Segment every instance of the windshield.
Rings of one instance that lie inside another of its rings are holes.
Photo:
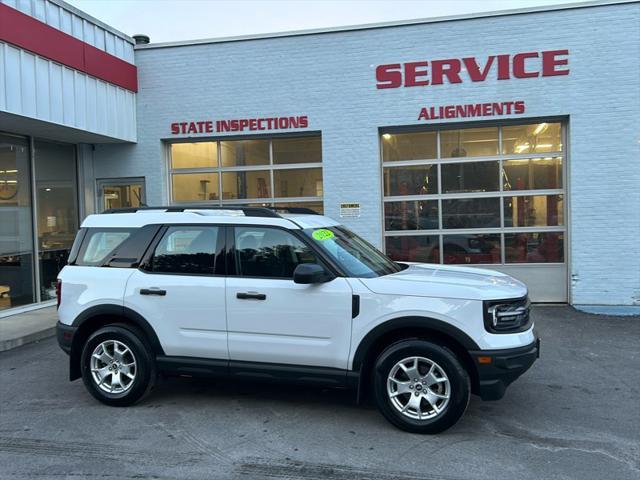
[[[349,277],[371,278],[398,272],[403,269],[370,244],[352,232],[341,226],[333,226],[324,228],[304,229],[305,233],[317,246],[337,263]]]

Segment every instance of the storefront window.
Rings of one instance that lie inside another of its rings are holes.
[[[438,194],[437,171],[437,165],[417,165],[419,166],[395,167],[389,167],[384,169],[384,195],[389,196],[420,195],[434,194]]]
[[[465,193],[495,191],[499,190],[499,162],[495,161],[489,162],[476,162],[443,164],[441,167],[442,183],[443,193]]]
[[[222,173],[223,195],[223,199],[271,198],[270,189],[270,175],[268,170],[265,171],[252,171],[226,172]]]
[[[382,152],[385,247],[393,259],[461,264],[564,263],[565,201],[563,163],[563,126],[559,123],[541,122],[532,124],[403,133],[381,133],[380,143]],[[546,231],[538,233],[529,232],[536,227]],[[398,232],[417,232],[408,236]],[[402,166],[395,166],[397,161],[403,161]]]
[[[0,310],[32,303],[36,300],[34,282],[32,212],[32,203],[29,149],[27,140],[16,137],[0,135]]]
[[[273,150],[273,164],[310,163],[318,163],[322,162],[322,156],[321,139],[319,136],[309,137],[278,138],[274,138],[272,142]]]
[[[437,132],[420,132],[418,133],[404,133],[396,134],[386,133],[382,135],[382,140],[383,158],[387,161],[422,160],[427,159],[435,159],[437,156]]]
[[[220,198],[219,193],[218,173],[174,173],[172,176],[172,191],[174,201],[183,202],[196,201],[204,201],[217,200]]]
[[[55,287],[57,275],[66,263],[78,226],[77,188],[75,146],[69,145],[35,141],[35,173],[37,210],[37,227],[39,247],[41,301],[56,298]]]
[[[547,123],[543,122],[537,124],[510,126],[503,127],[502,132],[502,153],[507,154],[522,154],[533,153],[556,152],[562,151],[561,132],[561,123]]]
[[[320,197],[323,195],[322,176],[322,168],[316,168],[312,169],[274,170],[274,179],[275,197]]]
[[[269,165],[269,140],[240,140],[238,141],[224,141],[220,142],[221,160],[222,167]]]
[[[192,143],[177,143],[171,145],[171,166],[173,169],[184,168],[198,168],[215,167],[218,165],[217,154],[217,143],[213,142],[196,142]]]
[[[446,130],[440,131],[441,158],[477,157],[484,156],[493,156],[497,155],[499,151],[498,138],[498,128],[476,128],[474,129]]]
[[[98,208],[102,211],[110,209],[133,207],[142,207],[145,203],[145,179],[140,177],[128,178],[100,179],[97,180],[99,203]]]
[[[279,199],[295,198],[295,202],[286,202],[277,204],[321,209],[323,190],[321,136],[297,136],[268,139],[248,139],[185,143],[178,143],[169,145],[172,202],[231,204],[260,205],[271,206]],[[220,155],[220,167],[217,159]]]

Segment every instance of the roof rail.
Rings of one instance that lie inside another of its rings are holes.
[[[306,207],[284,207],[276,206],[274,207],[265,207],[277,212],[281,212],[295,214],[309,214],[318,215],[320,214],[316,211]]]
[[[185,205],[177,206],[154,206],[136,207],[116,208],[105,210],[103,214],[131,213],[135,213],[141,211],[164,210],[166,212],[183,212],[186,210],[236,210],[241,211],[245,216],[254,217],[267,217],[276,218],[281,216],[273,209],[266,207],[238,206],[232,205],[220,206],[198,205]]]

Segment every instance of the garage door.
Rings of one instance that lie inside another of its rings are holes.
[[[494,125],[465,128],[413,131],[390,129],[381,132],[381,143],[383,178],[384,241],[386,253],[397,260],[489,267],[512,275],[528,284],[532,300],[538,302],[567,302],[565,158],[565,129],[562,123],[539,121],[535,123]]]

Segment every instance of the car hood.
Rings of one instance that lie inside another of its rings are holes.
[[[407,263],[409,267],[400,272],[376,278],[362,278],[361,281],[372,291],[379,294],[423,296],[430,297],[475,299],[480,300],[520,298],[527,294],[527,286],[511,276],[492,270],[467,267],[450,266],[431,264]]]

